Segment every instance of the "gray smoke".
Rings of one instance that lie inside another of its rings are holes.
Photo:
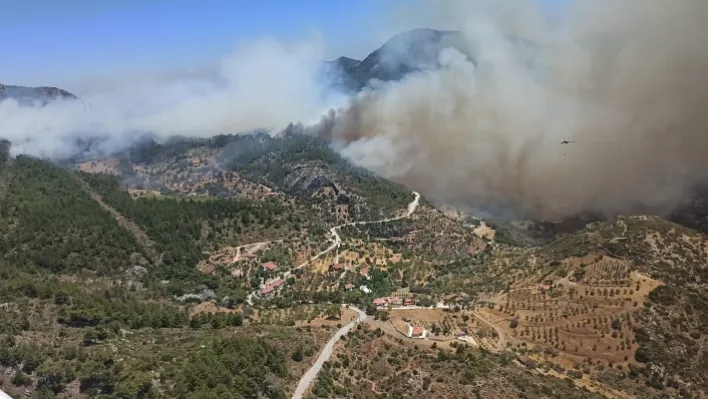
[[[587,211],[614,213],[642,208],[661,213],[672,208],[697,184],[708,183],[708,131],[708,80],[704,77],[708,66],[707,0],[576,0],[562,24],[546,24],[531,1],[516,0],[503,2],[473,1],[436,2],[418,14],[449,18],[460,31],[466,46],[443,50],[439,56],[440,69],[413,74],[382,89],[362,93],[345,108],[325,116],[310,132],[332,138],[344,155],[382,175],[424,193],[428,198],[463,206],[500,203],[513,204],[536,218],[554,218]],[[534,43],[531,48],[509,40],[510,35]],[[574,140],[575,144],[561,145],[560,140]]]
[[[461,31],[455,45],[438,53],[438,69],[427,68],[396,83],[374,84],[378,90],[366,90],[341,109],[324,115],[321,122],[304,129],[310,133],[330,138],[346,157],[376,172],[419,191],[431,199],[460,206],[512,205],[538,218],[553,218],[589,211],[613,213],[645,208],[660,212],[671,209],[693,186],[707,182],[708,83],[704,76],[708,66],[708,0],[575,0],[565,16],[550,25],[536,0],[431,0],[405,4],[406,10],[391,10],[396,17],[377,29],[382,32],[421,26]],[[161,138],[173,135],[200,136],[264,129],[276,131],[291,122],[311,123],[342,98],[329,96],[318,70],[324,53],[319,39],[288,46],[267,40],[244,44],[221,65],[219,80],[181,79],[174,83],[126,85],[123,91],[81,98],[93,105],[87,112],[80,103],[59,103],[43,108],[23,108],[9,101],[0,103],[0,137],[11,139],[14,151],[56,157],[70,153],[69,139],[99,136],[105,149],[119,149],[146,132]],[[401,57],[408,45],[399,42],[382,59]],[[573,140],[575,144],[561,145],[560,140]]]

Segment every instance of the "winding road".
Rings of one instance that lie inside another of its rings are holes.
[[[313,366],[302,376],[292,397],[294,399],[300,399],[310,386],[326,361],[331,357],[334,346],[339,339],[348,332],[356,324],[365,320],[367,316],[365,312],[355,307],[350,305],[349,308],[356,311],[358,315],[357,319],[345,325],[339,329],[327,343],[318,356]],[[420,194],[413,191],[415,198],[407,205],[407,212],[403,215],[397,217],[371,221],[352,222],[333,227],[329,230],[333,238],[334,236],[334,241],[332,245],[309,260],[298,266],[295,269],[301,268],[320,257],[339,247],[341,240],[338,230],[343,227],[355,225],[361,225],[390,222],[407,218],[415,212],[419,204]],[[249,301],[254,293],[248,296]]]
[[[321,369],[324,363],[331,357],[333,349],[338,340],[344,335],[348,333],[351,328],[356,324],[365,320],[367,316],[365,312],[353,306],[349,306],[349,308],[357,312],[358,316],[356,320],[352,321],[338,330],[327,343],[318,356],[314,364],[301,378],[295,392],[292,397],[294,399],[301,399],[304,394],[312,383]]]
[[[306,266],[312,262],[327,254],[341,245],[341,238],[338,232],[338,230],[344,227],[358,225],[362,225],[384,223],[400,220],[410,217],[416,210],[419,204],[420,196],[418,192],[413,191],[414,199],[407,206],[406,213],[400,216],[372,221],[367,221],[351,222],[343,224],[330,228],[330,233],[331,237],[327,240],[334,242],[330,246],[306,261],[283,274],[283,279],[287,279],[292,275],[292,271],[300,269]],[[253,306],[253,297],[257,292],[259,290],[254,290],[247,296],[246,301],[249,305]]]

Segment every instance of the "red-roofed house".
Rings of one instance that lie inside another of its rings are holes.
[[[425,338],[426,332],[425,328],[421,326],[411,327],[409,325],[409,337],[412,338]]]
[[[415,304],[415,300],[411,298],[406,298],[404,301],[404,305],[413,305]]]
[[[259,295],[262,296],[266,296],[276,292],[274,291],[285,283],[285,280],[279,279],[272,281],[259,291]]]
[[[333,267],[334,270],[339,271],[343,270],[345,267],[345,265],[343,264],[334,264]]]
[[[272,262],[267,262],[269,263],[264,263],[262,266],[264,270],[271,271],[278,269],[276,264]]]
[[[377,298],[373,300],[373,304],[377,306],[385,306],[388,302],[388,297],[380,297],[382,298]]]
[[[353,284],[349,283],[348,282],[345,286],[345,290],[349,291],[355,288],[355,286]]]
[[[390,297],[389,300],[390,303],[394,305],[400,305],[404,302],[403,301],[400,297]]]

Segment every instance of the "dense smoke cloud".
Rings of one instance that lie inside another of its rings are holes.
[[[708,0],[574,0],[566,13],[550,25],[537,0],[431,0],[405,4],[388,26],[376,28],[381,31],[425,27],[460,30],[460,36],[437,56],[441,68],[410,74],[403,81],[375,85],[377,89],[364,91],[339,110],[323,115],[322,120],[305,131],[333,139],[333,145],[355,162],[417,190],[430,199],[465,207],[489,205],[519,209],[536,218],[555,218],[587,211],[612,213],[636,210],[665,211],[678,203],[695,185],[707,183],[708,80],[704,76],[708,66]],[[85,111],[81,102],[54,104],[44,108],[23,108],[10,101],[0,103],[0,135],[13,141],[13,151],[57,157],[74,151],[66,138],[102,136],[105,149],[119,149],[147,131],[162,138],[170,135],[205,136],[265,128],[275,131],[293,121],[308,124],[342,98],[327,92],[320,68],[324,53],[320,39],[294,45],[282,45],[271,40],[246,43],[222,63],[218,79],[182,79],[175,83],[127,85],[123,91],[81,98],[92,107]],[[408,48],[405,42],[397,41],[381,57],[399,58]],[[568,145],[559,144],[562,139],[576,142]]]
[[[707,0],[576,0],[561,24],[546,25],[530,1],[494,1],[434,2],[424,14],[450,18],[458,24],[465,46],[440,52],[441,69],[409,75],[405,80],[387,85],[383,90],[363,92],[347,108],[326,116],[321,125],[311,130],[334,139],[342,152],[352,160],[438,200],[462,206],[485,204],[513,204],[534,217],[553,218],[586,211],[621,212],[640,209],[661,212],[675,205],[696,184],[707,183],[708,151],[708,80],[704,77],[708,66],[708,27],[703,20],[708,16]],[[533,41],[531,47],[509,40],[510,36]],[[562,146],[560,140],[572,140],[576,143]]]
[[[175,135],[207,137],[220,134],[252,131],[258,129],[280,130],[293,121],[310,122],[335,102],[338,95],[327,91],[327,83],[323,78],[322,60],[324,51],[321,38],[313,37],[298,43],[284,44],[271,39],[263,39],[240,44],[234,53],[222,60],[217,76],[182,77],[172,81],[143,79],[125,81],[122,88],[88,94],[76,93],[83,101],[56,101],[44,107],[23,106],[11,100],[0,102],[0,137],[8,139],[13,143],[12,152],[58,158],[76,153],[76,139],[98,138],[92,149],[98,152],[108,152],[124,148],[140,136],[149,135],[159,139]]]

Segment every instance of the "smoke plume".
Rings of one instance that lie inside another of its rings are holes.
[[[447,48],[439,54],[440,69],[412,74],[379,90],[362,92],[346,107],[328,115],[310,131],[332,138],[344,155],[358,163],[421,192],[430,198],[461,206],[507,203],[537,218],[556,218],[582,212],[668,211],[696,185],[708,183],[708,113],[705,109],[708,102],[708,47],[707,2],[703,0],[576,0],[558,25],[546,23],[531,1],[491,1],[437,2],[421,14],[450,18],[457,26],[465,44],[463,48]],[[562,140],[575,141],[564,146]]]
[[[92,139],[94,152],[107,153],[125,148],[140,137],[147,135],[159,139],[175,136],[208,137],[219,134],[238,133],[264,129],[278,131],[293,121],[312,121],[335,102],[339,95],[328,90],[322,63],[324,47],[320,37],[316,36],[297,43],[284,43],[268,38],[241,43],[231,55],[223,59],[216,75],[190,77],[186,74],[175,80],[155,79],[132,79],[124,81],[120,89],[94,91],[87,95],[76,93],[83,101],[57,101],[43,107],[24,106],[13,100],[0,101],[0,137],[11,140],[13,152],[55,158],[75,155],[78,142]]]
[[[469,207],[484,205],[510,206],[536,218],[556,218],[583,212],[668,211],[697,185],[708,183],[708,111],[708,79],[704,79],[708,66],[708,0],[577,0],[550,24],[538,0],[433,0],[410,3],[382,31],[413,26],[459,30],[457,44],[438,52],[438,68],[425,68],[396,82],[373,84],[336,111],[332,111],[305,131],[326,137],[349,159],[416,190],[433,200]],[[164,137],[172,135],[201,136],[262,129],[278,130],[291,122],[311,123],[342,98],[331,95],[319,72],[324,53],[320,39],[284,46],[269,39],[245,44],[222,63],[219,80],[183,79],[175,83],[128,85],[120,92],[81,98],[92,106],[86,111],[80,102],[58,103],[42,108],[26,108],[9,101],[0,103],[0,136],[12,140],[14,151],[57,157],[72,151],[66,138],[100,136],[103,147],[117,150],[145,132]],[[399,40],[383,50],[382,59],[400,57],[412,48]],[[418,45],[414,51],[428,54]]]

